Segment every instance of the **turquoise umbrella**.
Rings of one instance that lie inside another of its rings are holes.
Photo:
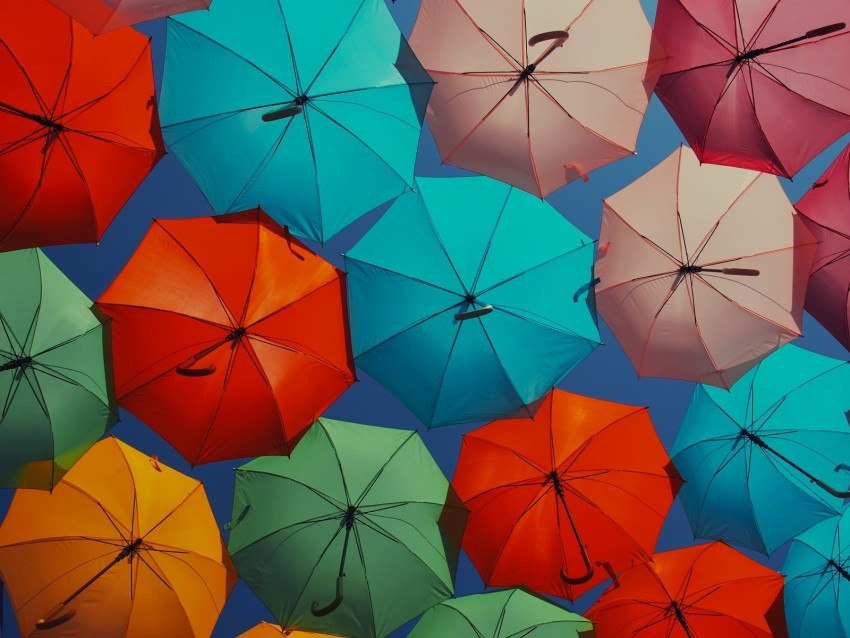
[[[792,541],[782,569],[786,576],[784,599],[788,629],[790,638],[803,638],[844,637],[850,635],[850,512],[846,506],[841,515],[822,521],[797,537]]]
[[[768,554],[795,535],[840,510],[849,480],[845,464],[850,458],[850,428],[844,414],[850,407],[850,364],[786,344],[761,362],[728,390],[698,384],[670,455],[685,482],[679,494],[696,537],[726,540]]]
[[[356,364],[395,395],[426,425],[433,426],[495,419],[507,415],[541,398],[599,344],[590,280],[595,244],[544,201],[490,178],[418,179],[418,191],[399,198],[381,219],[345,257],[353,350]]]
[[[194,12],[169,19],[160,111],[164,141],[186,167],[218,214],[260,206],[295,235],[323,242],[368,211],[410,188],[424,111],[433,83],[403,39],[383,0],[332,0],[316,3],[293,0],[216,0],[208,12]]]

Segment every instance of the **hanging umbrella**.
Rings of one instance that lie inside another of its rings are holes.
[[[311,632],[307,632],[296,629],[288,630],[283,630],[280,626],[262,622],[240,635],[236,638],[340,638],[329,634],[319,634]]]
[[[90,300],[37,248],[0,253],[0,398],[0,487],[52,489],[65,473],[117,420],[117,408],[104,358],[104,327],[90,309]]]
[[[605,200],[595,273],[600,281],[596,288],[597,307],[640,375],[688,380],[728,388],[750,368],[781,345],[800,336],[807,277],[818,244],[795,213],[776,177],[744,170],[700,164],[690,149],[682,147],[637,181]]]
[[[651,561],[634,567],[622,574],[617,584],[607,589],[586,614],[595,624],[597,638],[625,638],[635,636],[643,638],[707,638],[712,637],[787,638],[782,606],[783,576],[722,543],[714,542],[655,554]]]
[[[737,0],[659,0],[654,31],[669,57],[656,87],[656,93],[702,162],[735,166],[791,177],[823,149],[850,130],[850,32],[845,25],[850,21],[850,5],[842,0],[825,0],[815,3],[804,0],[776,0],[769,2],[741,2]]]
[[[423,0],[409,42],[436,84],[426,115],[442,161],[499,179],[542,198],[579,177],[585,180],[588,172],[634,153],[637,135],[653,89],[665,59],[637,0],[601,0],[566,3],[553,0],[527,3],[523,0],[502,1],[497,12],[488,4],[469,0]]]
[[[760,363],[728,391],[700,385],[696,388],[672,450],[673,461],[685,481],[680,497],[696,537],[723,539],[767,554],[818,521],[836,514],[850,491],[843,491],[850,482],[843,465],[850,457],[850,429],[844,414],[850,407],[850,364],[787,345]]]
[[[97,38],[45,0],[4,0],[0,6],[0,193],[0,251],[62,243],[96,242],[133,192],[164,153],[157,119],[149,39],[134,30],[125,30]]]
[[[383,0],[336,0],[319,4],[276,0],[216,0],[209,12],[198,12],[169,19],[161,105],[164,137],[170,149],[187,168],[217,213],[260,206],[296,235],[323,242],[362,215],[410,188],[425,106],[433,84],[399,32]]]
[[[284,627],[362,637],[384,636],[434,604],[452,595],[454,574],[466,510],[452,499],[449,484],[415,432],[334,421],[322,418],[308,432],[290,457],[261,457],[237,469],[232,523],[228,546],[239,573]]]
[[[847,258],[850,253],[850,146],[847,146],[812,187],[795,205],[803,221],[819,242],[809,279],[805,307],[844,347],[850,350],[850,323],[848,319],[848,296],[850,292],[850,262]]]
[[[409,634],[409,638],[503,638],[531,636],[542,638],[577,638],[593,636],[593,625],[586,619],[522,589],[509,589],[447,600],[428,610]]]
[[[201,483],[110,437],[97,443],[58,483],[52,493],[28,490],[17,491],[0,530],[0,573],[7,588],[21,636],[81,636],[99,638],[166,636],[209,637],[236,578]]]
[[[346,256],[353,349],[358,365],[395,395],[426,425],[434,426],[499,418],[539,399],[600,343],[592,303],[582,294],[590,278],[593,242],[544,202],[504,184],[484,178],[418,179],[418,191],[401,197]]]
[[[782,570],[786,577],[784,592],[784,602],[790,638],[822,638],[828,636],[847,636],[850,632],[850,590],[847,583],[850,579],[850,516],[846,505],[841,514],[818,523],[795,538],[790,545]]]
[[[556,389],[546,396],[533,419],[507,419],[490,423],[465,435],[452,485],[471,513],[462,545],[487,586],[525,585],[533,590],[571,600],[623,569],[650,558],[668,510],[681,483],[653,428],[647,409],[584,397]]]
[[[118,28],[178,13],[209,8],[212,0],[48,0],[53,4],[69,14],[93,33],[98,34]]]
[[[155,221],[130,261],[98,301],[98,308],[112,319],[116,393],[119,404],[162,435],[193,465],[218,460],[270,454],[288,454],[302,432],[355,380],[345,319],[343,274],[288,234],[258,209],[218,217]]]

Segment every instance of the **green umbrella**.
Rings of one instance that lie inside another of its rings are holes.
[[[317,421],[299,443],[290,457],[261,457],[237,469],[232,523],[228,547],[238,572],[284,627],[362,637],[384,636],[433,605],[451,596],[459,546],[467,512],[450,490],[448,482],[415,432],[322,419]]]
[[[583,617],[560,607],[526,590],[515,588],[468,596],[443,602],[426,612],[410,633],[408,638],[524,638],[529,635],[538,638],[590,638],[594,633],[593,624]]]
[[[51,489],[80,457],[117,421],[117,411],[104,361],[104,327],[91,310],[92,303],[38,248],[0,253],[0,399],[0,487]]]

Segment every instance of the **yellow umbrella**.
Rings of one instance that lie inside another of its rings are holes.
[[[307,632],[294,629],[283,630],[280,626],[264,622],[262,622],[236,637],[239,638],[279,638],[283,637],[288,638],[339,638],[339,637],[311,632]]]
[[[0,574],[7,587],[21,636],[84,636],[92,638],[171,636],[208,638],[237,577],[221,537],[201,483],[166,466],[110,436],[93,446],[50,492],[17,490],[0,531]]]

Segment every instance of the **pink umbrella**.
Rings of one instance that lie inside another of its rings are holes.
[[[209,8],[212,0],[48,0],[53,4],[67,13],[82,24],[90,31],[95,34],[134,24],[183,12]]]
[[[847,146],[810,190],[797,202],[796,207],[807,227],[820,242],[811,271],[805,304],[805,308],[846,348],[850,351],[850,322],[848,318],[848,290],[850,286],[850,243],[850,146]]]
[[[737,0],[658,0],[655,32],[669,57],[655,91],[702,162],[716,163],[791,176],[822,150],[850,129],[850,31],[845,27],[850,20],[850,4],[845,0],[780,0],[742,2]]]
[[[633,153],[638,131],[665,57],[655,42],[643,11],[636,0],[600,0],[576,2],[505,0],[494,10],[493,4],[479,0],[423,0],[410,39],[411,47],[436,83],[426,115],[443,161],[487,175],[542,197],[599,167]]]
[[[802,309],[808,274],[816,249],[816,241],[796,213],[775,177],[742,169],[700,164],[691,149],[680,147],[658,166],[604,202],[599,254],[595,267],[597,308],[632,362],[639,375],[681,379],[728,388],[749,369],[775,349],[801,335]]]

